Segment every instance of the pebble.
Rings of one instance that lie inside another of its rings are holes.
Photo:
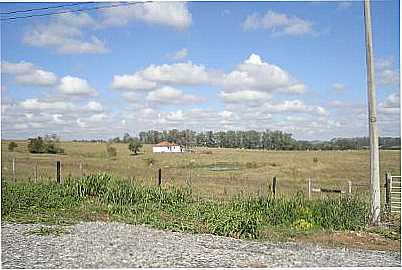
[[[401,254],[397,252],[390,252],[337,248],[325,248],[311,244],[289,243],[276,243],[235,239],[207,234],[191,234],[159,230],[140,225],[133,225],[120,223],[88,222],[66,227],[69,232],[60,236],[50,235],[43,236],[25,233],[49,225],[33,224],[17,224],[3,223],[1,236],[2,252],[2,268],[132,268],[143,267],[147,268],[200,267],[214,268],[219,267],[380,267],[401,266]]]

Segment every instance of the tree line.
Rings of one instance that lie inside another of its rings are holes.
[[[215,132],[211,131],[201,132],[197,132],[189,129],[183,130],[171,129],[173,130],[158,131],[154,130],[144,131],[140,131],[138,139],[141,144],[156,144],[162,141],[166,141],[182,145],[186,147],[201,146],[209,147],[232,148],[271,150],[355,150],[368,149],[369,143],[369,137],[340,138],[336,138],[326,141],[315,141],[297,140],[292,137],[292,134],[277,130],[271,131],[272,130],[258,131],[253,130],[243,131],[221,131]],[[379,137],[380,149],[400,149],[400,138],[388,137]],[[128,143],[131,137],[127,132],[122,139],[118,137],[111,140],[114,142]]]

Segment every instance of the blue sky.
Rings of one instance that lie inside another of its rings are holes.
[[[24,138],[52,133],[60,135],[63,139],[110,138],[124,133],[137,134],[142,130],[153,129],[162,130],[172,128],[202,130],[278,129],[292,133],[298,139],[329,139],[335,137],[367,136],[368,132],[363,6],[361,2],[156,2],[82,12],[18,20],[2,23],[1,33],[2,75],[2,138]],[[399,1],[373,1],[372,16],[376,71],[377,103],[381,136],[400,136]],[[2,12],[50,6],[49,3],[0,4]],[[107,4],[81,4],[87,7]]]

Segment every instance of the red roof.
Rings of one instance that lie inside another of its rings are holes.
[[[178,146],[177,144],[168,142],[167,141],[163,141],[153,146],[158,147],[167,147],[174,146]]]

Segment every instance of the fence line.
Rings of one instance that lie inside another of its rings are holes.
[[[328,188],[318,187],[320,188],[313,188],[311,178],[309,178],[308,181],[308,195],[309,201],[311,198],[311,194],[312,192],[321,193],[335,193],[344,194],[347,192],[345,191],[340,189]],[[350,195],[352,192],[351,188],[352,186],[352,181],[349,180],[348,183],[348,194]]]
[[[156,183],[157,186],[175,184],[184,185],[191,188],[195,179],[197,185],[197,189],[204,188],[203,182],[210,188],[217,184],[222,185],[225,193],[229,190],[233,192],[239,192],[239,190],[249,192],[255,192],[259,194],[266,194],[270,193],[275,197],[277,193],[279,181],[277,176],[273,176],[271,181],[268,179],[266,174],[256,174],[252,176],[237,173],[215,174],[204,173],[189,166],[181,170],[176,167],[159,167],[147,166],[142,170],[133,172],[134,167],[128,165],[127,169],[116,167],[116,164],[111,163],[107,167],[110,171],[117,169],[117,174],[134,182],[134,179],[143,183]],[[5,173],[2,173],[14,181],[21,179],[21,175],[36,182],[45,179],[60,182],[70,176],[76,177],[102,171],[92,164],[87,164],[82,160],[57,161],[45,159],[18,158],[12,157],[2,163]],[[397,176],[387,173],[384,186],[385,190],[385,205],[388,212],[396,213],[400,213],[401,207],[401,176]],[[312,179],[308,178],[308,199],[312,198],[313,193],[327,193],[352,194],[354,187],[368,187],[368,184],[354,183],[350,180],[347,181],[347,188],[344,189],[336,184],[332,187],[314,186],[312,184]],[[283,191],[288,194],[300,189],[306,191],[302,183],[290,181],[289,179],[281,179],[280,184]],[[247,185],[250,181],[255,183],[255,185]]]

